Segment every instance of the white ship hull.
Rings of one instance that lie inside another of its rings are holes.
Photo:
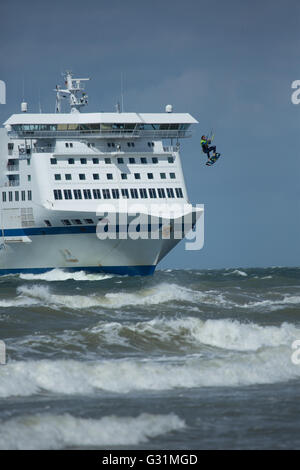
[[[172,232],[176,223],[181,223],[182,219],[152,219],[156,229],[151,234],[151,226],[144,226],[144,235],[145,239],[139,238],[132,239],[128,233],[128,225],[117,226],[117,232],[114,238],[100,239],[97,235],[97,227],[93,225],[86,225],[58,227],[36,227],[4,229],[0,238],[0,275],[23,272],[32,273],[39,273],[59,268],[68,271],[77,271],[102,272],[118,274],[139,275],[146,275],[153,274],[157,264],[171,250],[180,242],[180,238],[174,238]],[[87,217],[95,214],[69,213],[58,213],[59,217]],[[188,229],[182,233],[182,238]]]

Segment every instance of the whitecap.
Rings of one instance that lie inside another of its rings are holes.
[[[0,449],[10,450],[62,449],[66,448],[103,447],[133,445],[147,442],[151,438],[185,428],[185,422],[174,413],[164,415],[143,413],[136,417],[128,417],[108,416],[97,419],[75,417],[67,413],[61,415],[41,414],[18,417],[2,422],[0,429]]]
[[[89,273],[85,271],[68,272],[58,268],[47,272],[39,274],[30,274],[22,273],[19,275],[21,279],[28,280],[41,280],[50,282],[57,281],[75,280],[76,281],[100,281],[114,277],[111,275],[98,273],[96,274]]]

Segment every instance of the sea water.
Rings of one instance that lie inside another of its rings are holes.
[[[6,349],[6,365],[0,365],[0,449],[13,449],[278,449],[300,448],[300,405],[299,400],[300,378],[300,361],[295,361],[295,341],[300,340],[300,268],[273,268],[264,269],[176,270],[158,271],[151,277],[123,277],[80,272],[70,274],[58,269],[39,275],[24,274],[0,277],[0,340],[4,341]]]

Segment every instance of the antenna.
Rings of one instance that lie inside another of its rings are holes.
[[[123,112],[124,108],[123,90],[123,72],[121,72],[121,112]]]
[[[24,102],[25,98],[25,82],[24,75],[23,73],[22,82],[22,102]]]
[[[39,104],[39,112],[41,115],[42,111],[41,102],[40,92],[40,88],[38,92]]]
[[[23,96],[21,104],[21,111],[25,113],[26,112],[28,111],[28,107],[27,103],[26,103],[24,98],[25,94],[25,86],[24,82],[25,82],[24,78],[24,74],[23,73],[22,88],[23,88],[22,91],[22,96]]]

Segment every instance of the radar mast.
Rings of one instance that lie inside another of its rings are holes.
[[[88,95],[84,92],[84,88],[81,82],[88,81],[91,79],[89,78],[73,78],[71,72],[67,71],[65,75],[65,84],[66,88],[62,88],[57,84],[55,91],[56,91],[56,107],[55,112],[60,114],[61,110],[61,102],[63,98],[69,98],[69,102],[71,110],[71,113],[80,112],[82,107],[88,104]]]

